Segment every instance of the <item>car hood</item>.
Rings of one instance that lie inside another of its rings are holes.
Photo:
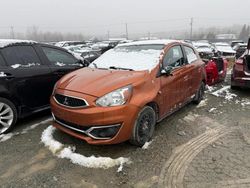
[[[137,82],[143,80],[145,75],[148,74],[148,71],[133,71],[111,70],[95,69],[87,68],[83,68],[68,74],[59,80],[57,84],[57,88],[86,94],[91,95],[96,97],[100,97],[110,92],[120,88]]]

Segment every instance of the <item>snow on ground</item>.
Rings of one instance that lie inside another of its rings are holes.
[[[217,97],[223,97],[227,100],[231,101],[234,97],[237,97],[237,95],[232,93],[230,93],[230,86],[224,86],[224,87],[212,93],[212,95],[216,96]]]
[[[216,108],[211,108],[209,111],[210,113],[216,110]]]
[[[187,122],[194,122],[195,121],[198,116],[199,118],[199,115],[198,114],[194,114],[190,113],[182,119]]]
[[[43,133],[42,132],[41,140],[45,145],[47,147],[52,151],[52,153],[61,158],[69,159],[72,163],[85,167],[90,168],[101,168],[105,169],[120,165],[117,171],[118,172],[120,172],[123,168],[123,164],[129,164],[132,162],[127,158],[122,157],[115,159],[113,159],[109,157],[97,157],[93,156],[87,157],[81,154],[75,152],[75,148],[73,147],[67,147],[53,138],[53,133],[57,129],[51,126],[50,126],[46,129],[45,129]]]
[[[203,107],[207,105],[207,101],[209,100],[206,99],[202,100],[199,104],[198,106],[197,104],[197,108],[199,108]]]
[[[7,133],[9,134],[4,134],[0,135],[0,142],[4,142],[12,138],[13,136],[18,135],[17,133],[13,134],[15,133]]]
[[[7,76],[4,72],[0,72],[0,77],[4,77]]]
[[[208,91],[208,92],[212,92],[217,88],[213,86],[209,86],[207,85],[206,87]]]
[[[147,150],[151,144],[152,142],[151,140],[150,142],[146,142],[142,147],[143,150]]]
[[[51,118],[47,119],[43,121],[42,121],[39,123],[34,124],[29,127],[28,127],[24,129],[20,132],[13,133],[3,134],[0,135],[0,142],[4,142],[12,138],[13,136],[20,135],[28,133],[28,131],[29,131],[36,128],[38,126],[49,122],[53,119]]]
[[[248,100],[244,100],[244,99],[240,102],[243,107],[250,106],[250,101]]]
[[[33,129],[34,129],[39,126],[39,125],[48,123],[52,121],[53,119],[54,118],[50,118],[48,119],[47,119],[43,121],[42,121],[39,123],[34,124],[29,127],[26,128],[22,130],[21,134],[24,134]]]

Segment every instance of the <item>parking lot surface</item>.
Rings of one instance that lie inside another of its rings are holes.
[[[230,89],[228,78],[226,82],[207,89],[205,98],[198,106],[190,104],[161,122],[157,125],[152,142],[146,144],[142,149],[126,143],[108,146],[93,146],[57,130],[51,126],[51,117],[50,112],[40,113],[19,122],[11,134],[0,136],[0,177],[1,187],[128,187],[179,187],[183,188],[204,187],[250,187],[250,122],[249,118],[250,106],[249,90],[234,91]]]

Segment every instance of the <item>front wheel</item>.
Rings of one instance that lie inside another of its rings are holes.
[[[0,134],[3,134],[9,132],[16,122],[17,120],[17,111],[13,103],[6,99],[2,98],[0,98]]]
[[[198,104],[199,104],[204,97],[205,89],[205,83],[203,82],[201,82],[201,84],[198,90],[195,95],[194,100],[193,98],[193,103]]]
[[[151,140],[155,128],[156,120],[156,114],[153,108],[149,106],[146,106],[140,111],[136,120],[135,123],[133,130],[132,135],[130,139],[130,143],[137,146],[142,146],[147,142]]]

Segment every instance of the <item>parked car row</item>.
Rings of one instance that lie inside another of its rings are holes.
[[[82,69],[86,64],[76,58],[69,52],[62,48],[32,41],[14,40],[0,40],[0,134],[9,132],[18,119],[51,107],[52,115],[54,119],[53,125],[60,130],[85,141],[91,144],[115,144],[129,140],[133,145],[142,146],[152,138],[156,123],[178,110],[188,103],[192,102],[198,104],[203,98],[206,84],[211,85],[225,78],[227,66],[226,58],[212,56],[208,59],[201,59],[202,51],[198,51],[191,45],[183,41],[169,40],[153,40],[132,42],[118,45],[114,48],[109,50],[91,63],[88,67]],[[250,87],[250,57],[249,53],[250,45],[249,40],[248,49],[236,62],[232,72],[232,88],[243,86]],[[207,50],[208,46],[197,44],[195,48]]]

